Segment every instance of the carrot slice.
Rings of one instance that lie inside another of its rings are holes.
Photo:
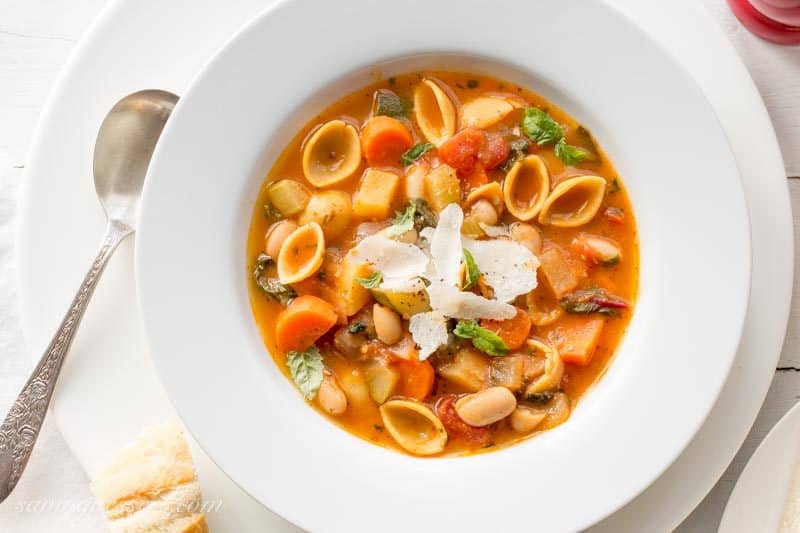
[[[400,164],[402,154],[408,150],[413,144],[413,139],[409,130],[402,122],[391,117],[381,115],[370,118],[363,127],[361,133],[361,139],[363,151],[368,163],[373,166],[387,165],[396,166]]]
[[[331,328],[337,322],[338,314],[332,305],[318,297],[310,295],[304,295],[295,299],[279,316],[276,322],[275,338],[278,348],[282,351],[286,352],[294,350],[300,351],[308,348]]]
[[[399,359],[395,358],[390,364],[400,372],[401,377],[395,390],[399,395],[421,400],[429,396],[433,389],[435,374],[432,365],[427,361]]]
[[[504,342],[510,350],[515,350],[520,348],[528,337],[531,327],[531,320],[529,314],[523,310],[518,308],[515,316],[506,320],[498,320],[480,319],[480,326],[491,331],[498,335]]]
[[[567,363],[585,366],[589,364],[596,350],[605,321],[603,318],[596,317],[588,319],[577,319],[567,327],[562,328],[555,344],[563,361]]]

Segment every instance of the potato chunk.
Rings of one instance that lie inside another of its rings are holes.
[[[568,252],[557,246],[552,244],[545,247],[539,256],[540,264],[540,271],[543,278],[546,283],[551,289],[558,300],[578,286],[582,272],[573,265],[569,258]]]
[[[387,218],[391,212],[392,202],[396,194],[400,179],[398,175],[390,172],[369,168],[365,173],[355,197],[353,208],[356,216],[367,219],[380,220]]]
[[[452,360],[438,366],[437,371],[439,375],[469,392],[475,392],[481,389],[485,386],[489,372],[489,363],[487,358],[472,348],[461,348]]]

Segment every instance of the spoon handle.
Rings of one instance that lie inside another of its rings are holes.
[[[50,344],[13,404],[8,414],[0,427],[0,503],[8,496],[16,485],[28,461],[46,414],[55,384],[61,369],[64,358],[70,347],[76,332],[99,279],[109,259],[120,242],[128,235],[132,233],[132,229],[118,222],[110,221],[99,252],[91,266]]]

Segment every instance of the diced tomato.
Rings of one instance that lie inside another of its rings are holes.
[[[485,143],[485,135],[483,131],[475,128],[466,128],[455,135],[443,143],[438,150],[438,154],[441,161],[455,169],[460,178],[464,178],[470,175],[473,171],[479,160],[479,154]]]
[[[510,147],[504,138],[499,133],[488,133],[486,136],[486,141],[483,148],[479,154],[479,161],[487,170],[491,170],[500,166],[508,159],[510,151]]]
[[[477,164],[469,175],[461,180],[462,189],[466,192],[481,186],[487,184],[489,180],[486,172],[484,168],[481,164]]]
[[[490,330],[499,336],[510,350],[515,350],[521,347],[527,338],[531,328],[531,320],[528,312],[518,308],[515,316],[506,320],[499,320],[481,319],[480,322],[481,327]]]
[[[460,438],[471,444],[480,445],[488,445],[491,441],[491,429],[489,426],[483,427],[476,427],[466,424],[458,415],[455,409],[455,404],[457,397],[454,395],[445,395],[435,404],[435,411],[444,426],[449,438],[454,439]]]
[[[390,364],[394,368],[400,372],[400,379],[395,390],[397,394],[419,400],[422,400],[430,394],[433,388],[435,375],[434,369],[428,361],[410,360],[397,358],[393,358]]]

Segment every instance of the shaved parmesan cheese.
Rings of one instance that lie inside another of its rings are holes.
[[[492,287],[495,299],[504,302],[510,302],[519,295],[526,294],[537,287],[537,276],[536,272],[539,266],[539,261],[528,248],[510,240],[501,239],[491,240],[476,240],[464,238],[462,243],[471,253],[487,284]]]
[[[455,286],[459,284],[461,259],[463,254],[461,240],[461,227],[463,220],[463,212],[457,204],[449,204],[439,215],[439,221],[430,239],[430,253],[435,269],[437,280],[448,285]]]
[[[422,279],[418,277],[408,279],[396,278],[391,278],[382,282],[379,287],[381,289],[401,293],[416,293],[425,290],[426,286]]]
[[[353,250],[354,259],[357,261],[370,263],[375,269],[381,272],[385,282],[406,281],[425,274],[429,261],[428,256],[421,250],[412,244],[403,243],[379,234],[375,234],[362,240]]]
[[[491,300],[470,292],[463,292],[455,287],[434,281],[427,289],[430,301],[431,308],[448,317],[464,319],[475,319],[484,318],[501,320],[514,317],[517,309],[512,305],[496,300]]]
[[[448,334],[446,324],[447,320],[440,312],[433,311],[413,315],[410,319],[409,326],[409,330],[415,343],[419,346],[419,359],[424,360],[441,346],[448,342]]]

